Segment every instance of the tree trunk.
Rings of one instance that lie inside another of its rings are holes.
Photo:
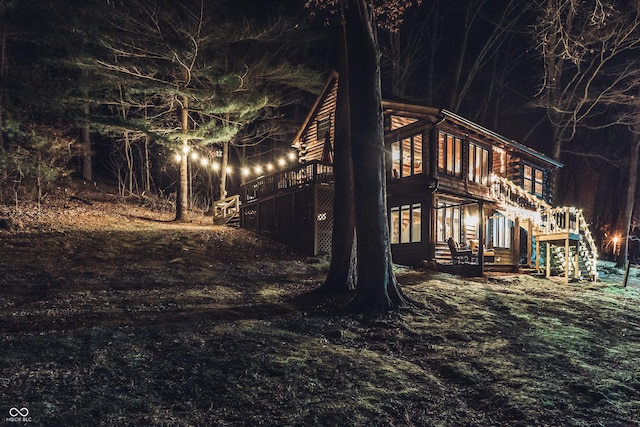
[[[188,190],[189,186],[188,177],[188,139],[187,135],[188,131],[188,123],[189,107],[187,95],[182,95],[181,118],[181,125],[183,149],[179,166],[179,178],[176,202],[176,221],[186,221],[188,214]]]
[[[2,40],[0,40],[0,128],[4,127],[5,115],[5,105],[6,101],[5,88],[5,79],[8,67],[6,49],[6,42],[7,32],[5,27],[2,33]],[[3,203],[3,186],[8,178],[8,174],[7,167],[2,167],[0,170],[0,203]],[[6,152],[5,141],[3,137],[3,132],[0,132],[0,158],[4,157]]]
[[[222,163],[220,173],[220,199],[224,199],[227,193],[226,188],[226,181],[228,164],[229,152],[229,141],[224,141],[223,146]]]
[[[347,21],[347,30],[351,140],[354,181],[356,230],[358,240],[357,249],[357,277],[358,283],[355,299],[350,303],[353,310],[367,313],[384,312],[405,305],[405,300],[397,285],[397,281],[393,272],[386,207],[385,153],[381,97],[379,50],[376,38],[376,31],[368,4],[365,0],[359,0],[356,7],[351,7]]]
[[[92,151],[90,133],[89,119],[90,111],[88,102],[89,96],[89,91],[88,72],[84,69],[81,74],[81,78],[82,96],[84,97],[83,114],[84,123],[83,123],[81,131],[82,136],[81,140],[82,150],[82,176],[84,180],[91,181],[93,180],[92,164]]]
[[[626,201],[623,218],[621,222],[622,234],[622,240],[620,244],[620,251],[617,260],[616,266],[622,268],[627,260],[629,241],[629,235],[631,231],[631,227],[636,191],[639,160],[640,142],[640,135],[634,132],[629,163],[629,184],[627,188]]]
[[[348,87],[349,76],[347,64],[346,37],[345,29],[343,24],[343,32],[339,70],[337,101],[335,117],[334,144],[334,162],[333,166],[334,182],[333,219],[331,261],[328,275],[321,290],[327,293],[343,293],[356,288],[356,254],[353,168],[351,158],[351,142],[349,113],[350,109]]]

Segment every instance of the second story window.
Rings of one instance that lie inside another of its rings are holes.
[[[489,175],[489,151],[481,146],[471,143],[469,145],[469,158],[468,169],[469,181],[485,185],[488,183]]]
[[[438,170],[441,172],[458,177],[462,177],[462,139],[448,134],[444,132],[439,132],[438,139]]]
[[[525,191],[540,197],[543,195],[543,186],[544,174],[542,170],[534,168],[528,165],[524,165],[523,187]]]
[[[391,145],[392,163],[392,178],[397,179],[404,178],[413,175],[419,174],[423,172],[423,153],[422,134],[417,134],[392,143]]]

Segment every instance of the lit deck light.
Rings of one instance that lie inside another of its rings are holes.
[[[248,176],[250,172],[248,168],[244,167],[243,169],[242,167],[242,173],[244,176]]]
[[[180,162],[182,160],[182,156],[180,154],[176,153],[174,156],[174,160],[177,162]]]
[[[212,169],[217,172],[218,170],[219,172],[220,166],[217,162],[213,162],[212,165]]]
[[[278,165],[282,167],[285,166],[286,162],[287,161],[283,158],[280,158],[278,161]]]
[[[293,160],[292,161],[296,159],[296,154],[294,152],[290,152],[288,156],[289,160]]]
[[[255,170],[256,174],[262,174],[263,170],[262,166],[259,166],[259,165],[255,167]]]
[[[200,162],[203,167],[206,167],[209,163],[209,159],[205,157],[202,157]]]
[[[191,159],[195,161],[196,160],[199,158],[198,153],[194,152],[192,152],[190,158],[191,156]]]

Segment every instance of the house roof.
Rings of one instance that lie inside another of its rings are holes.
[[[563,164],[525,145],[503,136],[452,112],[445,109],[384,99],[381,103],[385,114],[410,115],[416,118],[428,120],[434,124],[444,120],[456,123],[470,130],[486,135],[501,144],[506,148],[511,148],[529,155],[553,166],[559,169]],[[318,111],[332,88],[333,84],[337,84],[338,78],[338,73],[334,71],[329,78],[323,89],[320,93],[298,132],[295,137],[292,145],[297,147],[303,135],[311,124]]]

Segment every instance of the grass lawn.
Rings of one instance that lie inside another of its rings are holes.
[[[18,231],[0,232],[0,425],[24,425],[10,421],[10,408],[27,408],[33,426],[257,426],[635,426],[640,425],[640,288],[637,269],[632,269],[630,286],[621,288],[622,273],[607,266],[601,282],[564,283],[521,275],[494,274],[475,279],[398,267],[398,277],[407,295],[426,306],[381,316],[365,317],[343,313],[349,296],[329,297],[315,294],[328,266],[326,260],[305,257],[245,231],[213,226],[203,217],[186,224],[171,223],[171,214],[154,212],[139,206],[113,204],[106,195],[104,199],[70,200],[40,211],[21,210]]]

